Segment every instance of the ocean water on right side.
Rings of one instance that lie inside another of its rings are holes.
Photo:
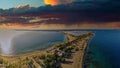
[[[91,31],[95,33],[95,35],[90,42],[88,46],[87,53],[85,57],[84,64],[84,68],[120,68],[120,30],[89,30],[87,31]]]

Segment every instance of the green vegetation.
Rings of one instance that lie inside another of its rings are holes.
[[[46,55],[44,60],[43,61],[42,67],[45,68],[61,68],[61,66],[60,62],[62,62],[64,61],[62,58],[56,54],[49,54],[47,55]],[[63,61],[62,61],[62,60],[63,60]]]
[[[20,58],[16,57],[15,58],[11,57],[8,57],[0,56],[0,66],[1,64],[0,68],[4,67],[5,68],[38,68],[39,65],[40,67],[40,63],[38,62],[41,62],[39,58],[41,56],[37,56],[23,57],[18,57]]]
[[[44,54],[40,56],[41,57],[39,58],[44,60],[46,57]]]
[[[4,61],[2,61],[4,60],[0,58],[0,64],[3,64]]]

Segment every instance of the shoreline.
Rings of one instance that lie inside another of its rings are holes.
[[[58,49],[60,47],[55,47],[59,45],[62,45],[60,46],[69,44],[70,45],[65,47],[65,48],[70,46],[74,46],[79,48],[81,50],[77,51],[73,51],[76,53],[72,53],[70,54],[74,57],[71,59],[65,58],[66,62],[67,60],[71,60],[72,63],[68,64],[61,63],[63,68],[68,68],[65,66],[68,66],[70,68],[83,68],[84,59],[86,51],[86,49],[88,46],[89,40],[90,42],[91,37],[93,34],[92,32],[90,36],[88,32],[88,36],[86,33],[86,37],[84,37],[82,38],[83,35],[79,36],[75,36],[71,34],[62,32],[63,33],[65,34],[66,38],[66,40],[65,41],[61,43],[57,43],[50,47],[46,48],[42,50],[38,50],[33,52],[28,53],[15,56],[1,56],[0,54],[0,59],[4,60],[5,61],[3,65],[2,65],[3,67],[8,65],[9,66],[11,65],[12,67],[14,63],[14,66],[18,66],[19,67],[22,62],[23,64],[23,59],[25,63],[28,64],[28,61],[31,60],[32,60],[33,64],[30,65],[23,65],[23,67],[31,66],[34,65],[36,68],[41,67],[41,62],[43,65],[43,60],[44,62],[43,58],[42,60],[38,58],[44,54],[45,55],[52,54],[49,52],[51,52]],[[76,64],[80,65],[77,67]],[[36,62],[40,62],[40,64],[38,63]],[[46,52],[48,51],[49,53]],[[38,60],[35,59],[37,58]],[[60,52],[62,52],[61,50]],[[27,61],[26,59],[27,57]],[[75,44],[77,45],[74,45]],[[78,59],[75,59],[76,58]],[[78,61],[79,60],[81,61]]]
[[[86,58],[89,47],[90,43],[95,35],[95,33],[89,40],[85,49],[85,52],[83,58],[82,64],[82,68],[86,68],[84,67],[85,63],[85,58]]]

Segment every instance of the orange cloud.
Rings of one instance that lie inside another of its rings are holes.
[[[53,6],[56,5],[63,4],[72,3],[74,1],[72,0],[44,0],[44,3],[48,5],[48,4]]]

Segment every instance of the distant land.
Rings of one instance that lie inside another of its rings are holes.
[[[118,29],[14,29],[12,30],[21,31],[79,31],[92,30],[120,30]]]

